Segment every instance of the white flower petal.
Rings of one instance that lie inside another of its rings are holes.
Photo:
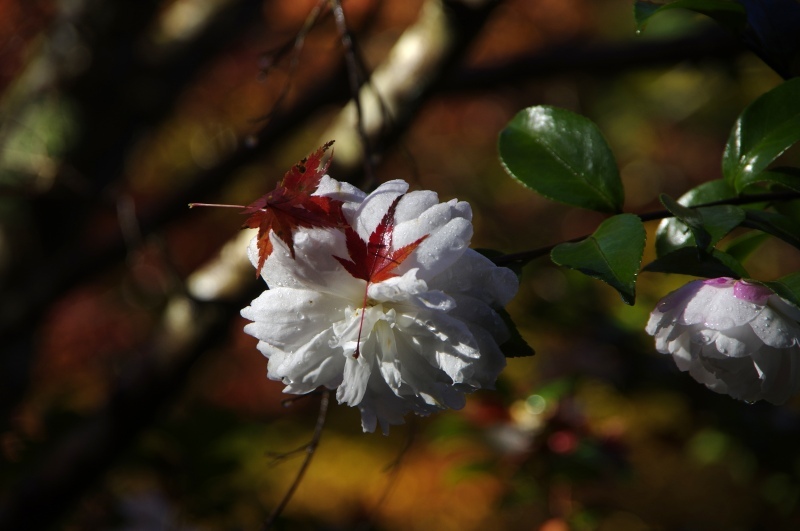
[[[345,308],[342,299],[332,298],[315,291],[287,288],[276,288],[264,292],[247,307],[240,312],[242,316],[253,321],[244,328],[247,333],[263,341],[267,341],[278,348],[290,351],[298,349],[325,328],[331,317],[344,312]]]
[[[347,356],[344,366],[343,375],[343,380],[337,391],[337,399],[340,404],[345,403],[351,406],[359,405],[367,389],[367,385],[371,374],[371,365],[365,358],[361,356],[357,359],[352,356]]]
[[[451,267],[464,253],[468,248],[472,233],[472,224],[464,218],[455,218],[438,228],[433,230],[426,239],[422,241],[413,253],[397,268],[398,273],[412,268],[420,269],[419,276],[424,279],[430,279]],[[401,231],[401,241],[405,241],[409,233],[416,234],[416,231]],[[399,243],[395,247],[402,247]]]
[[[796,351],[785,349],[777,349],[766,347],[753,356],[754,362],[761,376],[762,381],[759,398],[762,398],[774,404],[783,404],[793,395],[800,392],[800,360]]]
[[[327,347],[330,340],[331,332],[329,328],[321,332],[299,350],[283,358],[279,366],[274,366],[270,357],[269,375],[274,379],[284,381],[287,385],[283,392],[298,394],[304,394],[312,391],[318,387],[323,386],[330,388],[335,388],[341,383],[343,367],[342,356],[330,351]]]
[[[351,203],[360,204],[366,196],[364,192],[349,183],[341,182],[332,178],[328,175],[324,175],[321,179],[316,191],[311,195],[318,196],[323,196],[340,201],[346,204]]]
[[[715,343],[716,351],[723,357],[745,357],[749,355],[760,347],[758,338],[749,326],[745,325],[720,331],[716,334]]]
[[[403,224],[427,217],[430,211],[445,210],[449,212],[450,208],[447,203],[439,203],[438,195],[434,192],[425,190],[408,192],[398,204],[396,209],[394,221],[396,227]],[[422,232],[417,238],[423,236]]]
[[[364,431],[373,431],[378,425],[385,433],[409,412],[426,415],[439,410],[464,406],[465,393],[492,386],[506,362],[498,345],[509,337],[507,328],[495,310],[517,293],[517,276],[466,247],[472,234],[470,205],[455,200],[440,204],[435,192],[407,192],[408,185],[402,181],[387,182],[369,195],[324,176],[316,193],[344,201],[345,217],[365,242],[385,216],[391,204],[400,196],[393,218],[393,246],[396,250],[423,237],[422,243],[394,270],[392,278],[370,283],[352,277],[336,258],[351,260],[342,229],[300,228],[293,233],[294,258],[282,240],[271,234],[274,250],[264,266],[263,275],[270,288],[241,312],[252,321],[244,330],[259,339],[258,349],[269,358],[268,377],[284,381],[286,393],[307,393],[321,386],[337,389],[338,402],[359,407]],[[252,261],[258,263],[255,242],[248,250]]]
[[[786,318],[778,312],[768,307],[749,323],[755,335],[765,344],[771,347],[780,348],[788,348],[796,345],[800,336],[800,325]]]
[[[376,335],[376,344],[378,363],[381,375],[391,389],[397,394],[402,384],[401,368],[401,364],[398,353],[397,341],[392,327],[385,321],[380,321],[374,326],[373,330]]]
[[[683,323],[688,324],[696,324],[700,323],[709,328],[716,330],[730,328],[748,323],[763,310],[764,306],[736,298],[733,293],[732,287],[728,286],[721,287],[705,284],[688,303],[683,314]]]
[[[752,285],[740,286],[741,281],[725,278],[706,281],[695,281],[666,296],[653,311],[645,330],[655,337],[656,348],[659,352],[671,354],[677,366],[710,389],[746,401],[768,400],[773,403],[783,403],[800,390],[800,324],[792,315],[800,316],[800,312],[777,297],[739,299],[736,294],[752,294]]]
[[[416,277],[417,270],[407,271],[403,276],[390,278],[382,282],[372,283],[368,286],[367,294],[370,299],[383,302],[394,301],[403,301],[408,300],[410,296],[427,292],[427,285],[425,281],[421,280]]]
[[[428,282],[429,288],[441,290],[446,293],[467,293],[494,306],[504,306],[511,300],[518,290],[519,284],[517,277],[510,269],[503,267],[498,267],[486,257],[471,249],[467,249],[453,265],[433,278]]]
[[[408,190],[408,184],[401,180],[393,180],[382,184],[374,191],[366,197],[353,214],[353,219],[347,219],[350,224],[364,241],[369,241],[370,236],[378,226],[394,200]]]

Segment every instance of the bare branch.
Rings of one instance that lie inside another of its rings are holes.
[[[287,43],[274,52],[262,54],[261,76],[266,77],[280,58],[290,53],[289,68],[288,76],[279,94],[268,113],[253,119],[254,123],[269,120],[281,105],[289,93],[291,86],[291,79],[299,64],[300,57],[307,36],[319,20],[327,4],[327,0],[319,0],[307,17],[302,27],[298,32],[293,40]]]
[[[326,419],[329,404],[330,394],[330,390],[325,389],[322,393],[319,411],[313,435],[311,440],[305,448],[306,456],[293,482],[281,501],[272,512],[264,523],[263,529],[269,529],[288,504],[302,480],[319,444]]]
[[[423,6],[419,19],[403,33],[384,62],[375,70],[368,83],[364,83],[357,98],[353,98],[323,137],[337,139],[337,156],[333,163],[338,178],[352,182],[359,180],[352,176],[363,163],[365,155],[364,145],[370,146],[372,152],[368,153],[375,163],[406,129],[417,109],[459,62],[500,0],[487,0],[472,2],[453,0],[428,0]],[[361,140],[361,130],[368,140],[366,144]],[[357,103],[361,106],[360,119]]]

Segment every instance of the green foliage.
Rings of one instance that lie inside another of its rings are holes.
[[[725,253],[742,263],[759,247],[768,239],[768,235],[760,232],[750,231],[733,240],[725,249]]]
[[[634,5],[634,16],[638,32],[643,31],[648,21],[654,16],[665,11],[676,9],[685,9],[708,16],[723,26],[736,32],[743,30],[747,21],[746,13],[744,7],[739,3],[727,0],[678,0],[667,4],[647,1],[637,1]]]
[[[775,212],[748,210],[746,213],[746,218],[742,223],[743,227],[753,228],[777,237],[800,249],[800,224],[792,219],[782,214]]]
[[[723,157],[723,179],[706,182],[689,191],[676,201],[663,194],[661,201],[673,217],[663,220],[656,233],[657,259],[646,267],[646,271],[684,274],[703,277],[749,277],[741,262],[771,234],[800,249],[800,217],[793,215],[792,204],[778,203],[777,212],[763,210],[773,205],[765,201],[738,206],[724,203],[735,198],[745,189],[765,182],[775,190],[800,191],[800,170],[795,168],[765,169],[782,153],[800,139],[800,81],[794,80],[778,86],[746,108],[737,121]],[[499,147],[502,162],[510,175],[544,196],[571,205],[606,212],[621,212],[623,192],[613,155],[596,126],[586,119],[568,111],[539,105],[522,110],[500,134]],[[626,304],[634,304],[635,284],[645,243],[645,234],[640,220],[631,214],[619,214],[603,222],[591,236],[580,242],[559,244],[551,251],[551,259],[558,265],[573,268],[617,288]],[[742,6],[724,1],[681,1],[662,6],[641,2],[636,5],[640,26],[657,12],[678,7],[738,16],[743,14]],[[759,230],[730,245],[726,253],[714,247],[736,227]]]
[[[683,247],[698,245],[692,232],[685,221],[676,216],[662,221],[657,230],[655,243],[657,255],[661,257]],[[686,193],[678,199],[677,204],[683,207],[688,207],[715,202],[735,197],[735,192],[724,180],[716,180],[704,183]],[[717,207],[705,207],[702,212],[695,214],[701,218],[700,225],[707,232],[713,231],[714,235],[703,248],[716,243],[736,225],[728,227],[740,214],[726,210],[712,210]],[[672,214],[677,212],[665,204]]]
[[[661,199],[666,208],[681,222],[687,226],[693,237],[696,246],[702,250],[706,250],[717,243],[732,230],[743,222],[745,218],[745,213],[743,209],[730,205],[722,205],[693,209],[684,206],[662,193]]]
[[[800,169],[788,167],[786,168],[774,168],[770,170],[764,171],[754,180],[751,183],[761,182],[774,187],[782,187],[793,191],[800,192]]]
[[[726,182],[739,193],[748,185],[764,180],[762,174],[769,164],[800,139],[800,78],[785,82],[751,103],[738,118],[731,133],[723,156],[722,167]]]
[[[748,273],[736,258],[724,252],[714,249],[709,252],[704,252],[693,247],[683,247],[662,256],[641,269],[648,272],[673,273],[709,278],[713,278],[725,276],[737,278],[748,277]]]
[[[635,301],[635,285],[642,259],[646,238],[646,234],[641,220],[633,214],[620,214],[604,221],[593,234],[581,242],[560,244],[551,251],[551,259],[556,264],[578,270],[587,275],[607,283],[617,290],[626,304],[633,305]]]
[[[501,161],[506,171],[513,177],[545,197],[571,205],[612,214],[621,212],[624,198],[623,188],[614,156],[596,125],[586,118],[566,110],[547,106],[535,106],[520,111],[500,134],[498,145]]]
[[[800,307],[800,272],[797,272],[783,277],[775,281],[762,283],[778,295],[798,307]]]

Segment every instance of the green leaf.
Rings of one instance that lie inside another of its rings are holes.
[[[779,296],[788,301],[800,309],[800,271],[786,276],[775,281],[765,282],[761,282]]]
[[[607,283],[617,290],[626,304],[633,305],[635,301],[635,284],[641,263],[646,237],[646,232],[640,219],[632,214],[620,214],[604,221],[591,236],[577,243],[563,243],[555,247],[551,253],[551,260],[558,265],[576,269],[587,275]]]
[[[770,237],[762,232],[748,231],[731,242],[725,250],[725,253],[742,263],[759,247]]]
[[[669,218],[662,221],[657,229],[655,245],[658,256],[664,256],[682,247],[689,246],[696,246],[695,241],[687,225],[676,218]],[[735,191],[722,180],[715,180],[706,182],[689,191],[679,198],[677,202],[685,207],[715,202],[735,197]],[[722,220],[716,220],[719,215],[724,219],[728,215],[737,216],[738,214],[724,210],[718,212],[710,211],[706,216],[710,219],[704,222],[704,226],[708,224],[717,225]],[[720,240],[733,226],[722,234],[718,233],[724,229],[724,225],[718,228],[712,238],[713,244]],[[715,221],[709,221],[713,217]]]
[[[637,32],[642,32],[650,18],[659,13],[669,10],[679,8],[688,10],[705,15],[713,19],[721,25],[737,33],[744,29],[747,21],[746,13],[744,7],[738,3],[726,0],[678,0],[666,4],[647,1],[637,1],[634,6],[634,16],[637,27]]]
[[[738,193],[747,186],[761,179],[760,174],[781,154],[800,139],[800,78],[794,78],[783,83],[760,97],[748,106],[739,117],[730,135],[722,160],[722,168],[725,179]]]
[[[679,233],[683,235],[683,244],[668,250],[669,253],[677,248],[692,245],[702,250],[706,250],[715,245],[731,231],[742,223],[745,219],[745,211],[741,208],[730,205],[720,205],[693,209],[685,207],[669,199],[672,203],[668,205],[664,203],[668,210],[676,216],[670,227],[674,235]],[[678,241],[673,236],[672,242]],[[658,256],[668,253],[662,252]]]
[[[769,184],[777,185],[796,192],[800,192],[800,168],[773,168],[775,169],[765,171],[758,175],[758,179],[754,180],[750,183],[755,182],[765,182]]]
[[[586,118],[566,110],[547,106],[535,106],[520,111],[499,135],[498,147],[501,161],[506,171],[525,186],[550,199],[571,205],[611,214],[621,212],[624,199],[623,188],[614,156],[596,125]]]
[[[529,357],[535,354],[534,350],[525,340],[520,334],[518,329],[508,313],[505,309],[501,308],[496,310],[508,328],[510,335],[509,339],[500,345],[500,349],[506,358]]]
[[[687,226],[694,238],[696,246],[704,250],[710,246],[711,242],[711,236],[707,230],[703,227],[703,216],[701,212],[682,205],[665,194],[661,194],[660,199],[662,203],[667,209],[671,213],[681,222]]]
[[[800,249],[800,224],[788,217],[778,213],[765,211],[746,210],[746,218],[742,223],[743,227],[756,229],[779,238],[799,249]]]
[[[695,247],[682,247],[657,259],[644,267],[642,271],[681,274],[709,278],[714,278],[724,276],[739,278],[748,277],[749,275],[743,266],[733,257],[714,248],[709,252],[699,252]]]
[[[707,230],[711,237],[710,245],[714,246],[724,237],[741,224],[745,218],[745,210],[739,207],[731,205],[720,205],[709,207],[701,207],[697,209],[701,214],[703,221],[703,227]]]

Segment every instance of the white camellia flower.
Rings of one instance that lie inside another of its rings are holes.
[[[781,405],[800,389],[800,310],[782,299],[763,286],[729,278],[693,281],[666,296],[652,312],[646,331],[655,337],[658,352],[671,354],[680,370],[689,372],[692,377],[712,390],[749,402],[764,400]]]
[[[305,394],[321,386],[337,390],[337,401],[360,408],[364,431],[374,431],[378,423],[386,434],[391,424],[401,424],[408,411],[423,415],[447,408],[460,409],[465,403],[464,394],[480,388],[492,388],[506,361],[498,346],[508,338],[509,331],[495,309],[504,306],[519,289],[515,274],[468,248],[472,234],[471,209],[467,203],[454,200],[442,204],[431,190],[406,193],[409,185],[399,180],[385,183],[366,197],[356,189],[325,176],[316,193],[344,200],[343,212],[352,229],[298,229],[294,235],[294,260],[283,242],[272,234],[274,248],[261,273],[270,288],[241,312],[251,322],[244,330],[258,339],[258,348],[268,359],[268,377],[286,383],[285,393]],[[249,249],[251,261],[257,262],[255,243]]]

